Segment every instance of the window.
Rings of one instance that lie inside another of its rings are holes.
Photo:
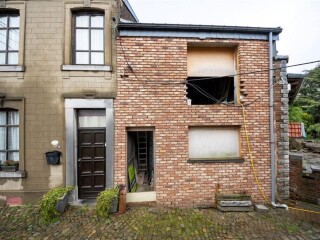
[[[19,161],[19,114],[17,110],[11,109],[3,109],[1,110],[0,111],[0,161],[3,162],[7,160]]]
[[[104,65],[105,63],[104,54],[105,56],[104,47],[104,15],[100,13],[88,13],[74,13],[74,46],[73,63],[81,65],[81,64],[86,65],[90,64],[93,65]]]
[[[20,19],[19,14],[18,12],[14,12],[12,13],[0,14],[0,65],[17,65],[18,63],[19,58],[18,54],[19,50],[19,29]]]
[[[232,103],[236,101],[237,92],[236,85],[236,81],[234,77],[235,71],[235,52],[234,48],[228,47],[188,47],[188,67],[187,90],[187,97],[191,102],[192,105],[201,105],[223,103]]]
[[[198,162],[203,161],[242,161],[240,156],[239,137],[239,127],[190,127],[188,135],[189,139],[189,157],[190,161]]]

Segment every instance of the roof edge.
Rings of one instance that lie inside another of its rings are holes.
[[[132,15],[134,19],[138,22],[139,22],[139,20],[130,4],[128,0],[122,0],[123,2],[126,6]]]

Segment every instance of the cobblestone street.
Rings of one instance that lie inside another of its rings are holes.
[[[156,207],[147,207],[137,206],[130,209],[124,214],[115,214],[104,220],[97,218],[94,211],[94,208],[86,206],[79,207],[70,207],[66,213],[61,217],[59,222],[49,225],[42,225],[38,223],[38,206],[23,206],[21,207],[5,207],[0,209],[1,222],[0,229],[0,239],[283,239],[281,240],[293,239],[297,240],[304,239],[320,239],[320,224],[313,224],[296,219],[289,213],[282,209],[271,210],[267,213],[259,213],[255,212],[245,213],[223,213],[213,209],[172,209]]]

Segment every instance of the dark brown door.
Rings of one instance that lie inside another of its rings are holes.
[[[78,176],[79,198],[84,199],[96,198],[99,192],[105,190],[105,171],[106,151],[105,142],[106,134],[105,129],[92,128],[88,129],[79,129],[78,132]]]

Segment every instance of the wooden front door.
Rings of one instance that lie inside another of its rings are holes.
[[[96,198],[99,192],[105,190],[106,154],[106,133],[105,128],[89,128],[85,129],[78,129],[78,159],[77,163],[78,167],[78,177],[79,199],[85,199]]]

